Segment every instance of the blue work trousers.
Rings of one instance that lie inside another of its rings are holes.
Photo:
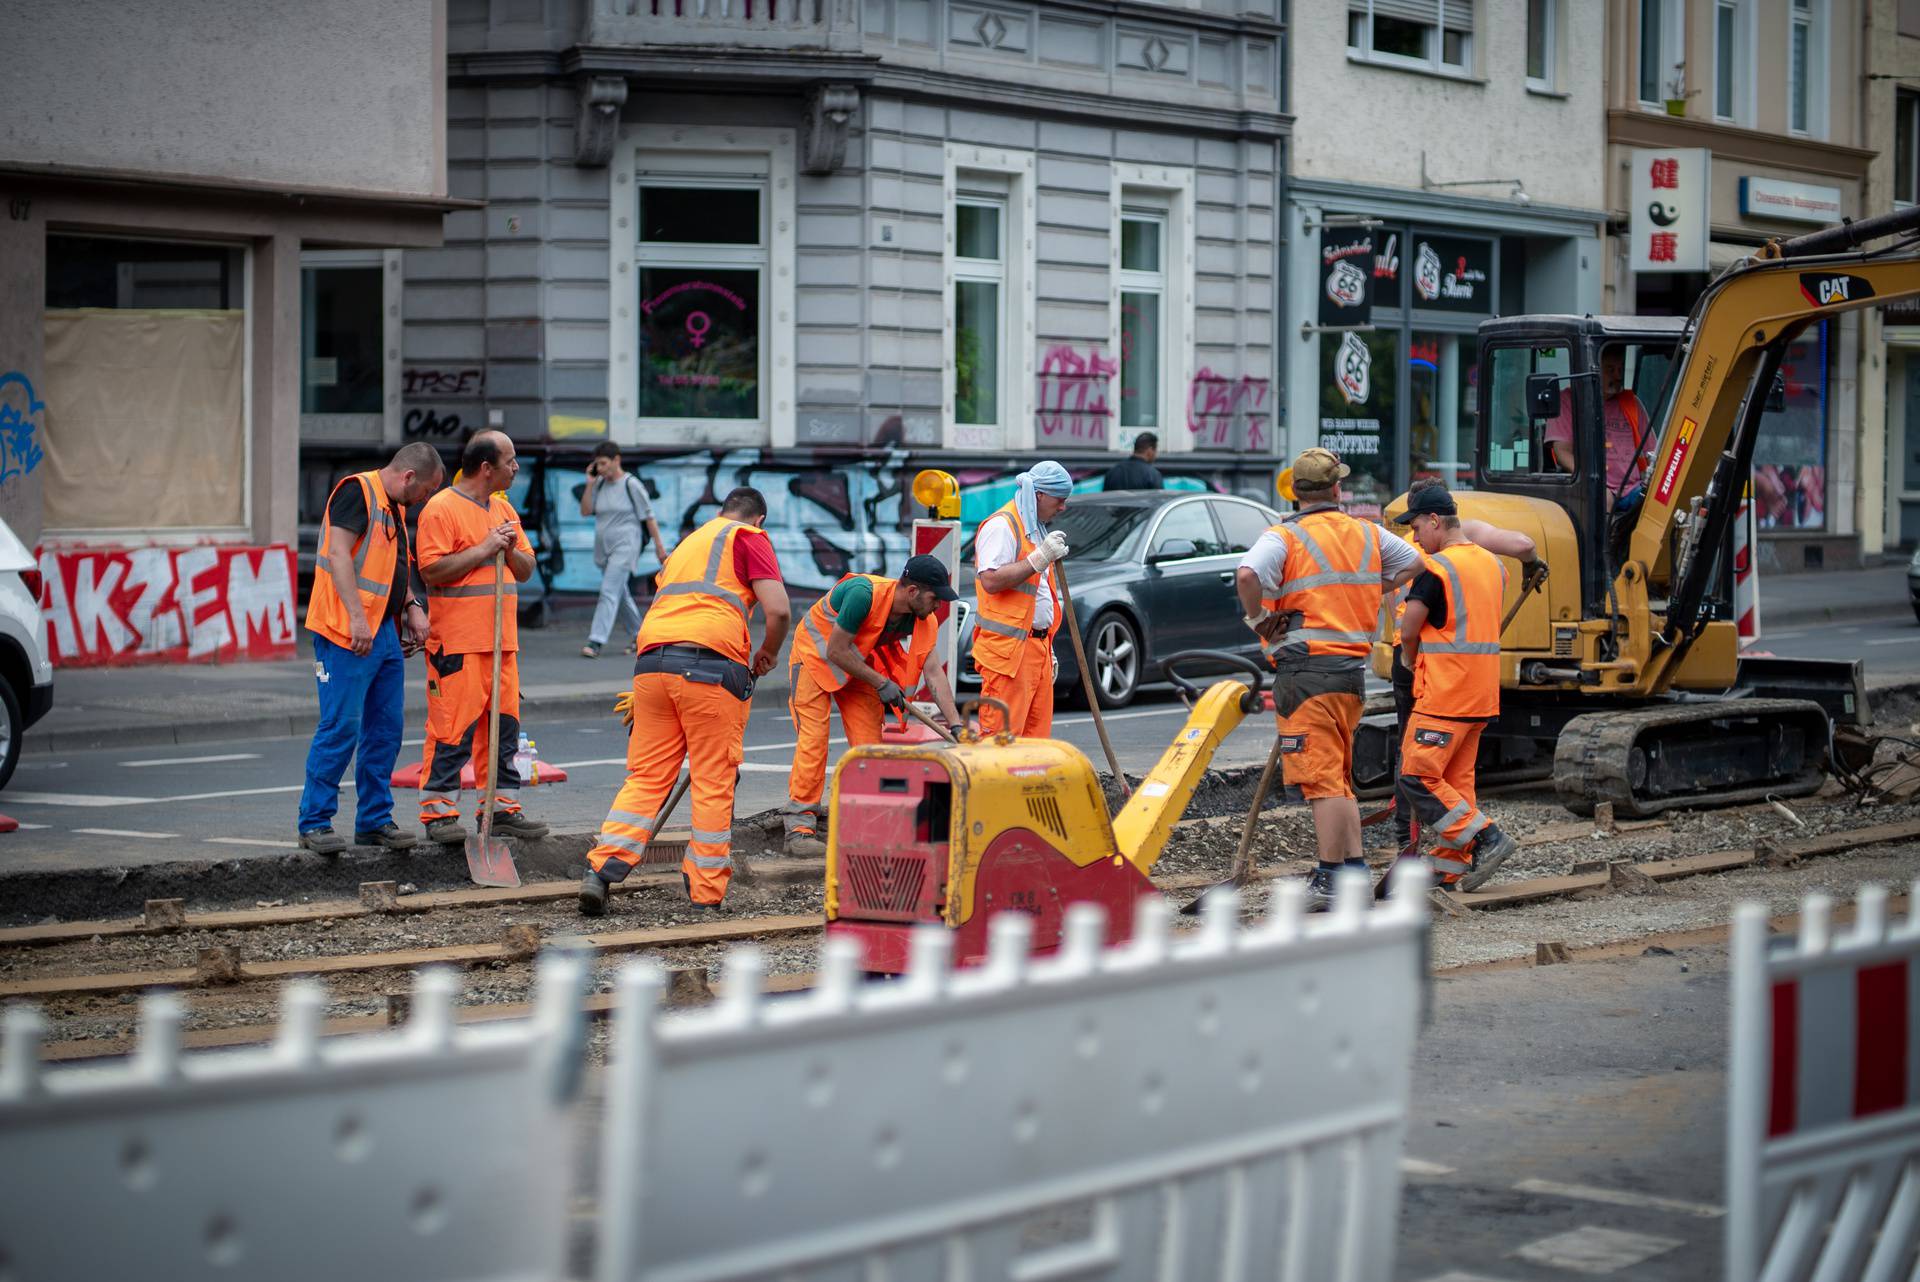
[[[320,717],[311,742],[297,828],[302,833],[330,826],[338,807],[339,783],[349,760],[356,758],[357,832],[375,832],[392,820],[391,778],[403,736],[405,667],[396,624],[389,620],[376,630],[372,649],[365,657],[314,633],[315,671]]]

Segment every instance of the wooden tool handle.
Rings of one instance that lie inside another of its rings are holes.
[[[499,735],[499,711],[503,632],[505,553],[498,552],[494,564],[495,572],[491,688],[489,711],[488,753],[487,757],[481,828],[483,840],[490,835],[494,810],[500,752]]]

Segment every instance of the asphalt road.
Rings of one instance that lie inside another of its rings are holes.
[[[1783,656],[1802,656],[1814,658],[1860,658],[1865,660],[1870,684],[1920,681],[1920,624],[1910,614],[1847,624],[1788,624],[1775,629],[1762,622],[1763,636],[1753,649]]]
[[[0,796],[0,810],[20,821],[22,830],[0,837],[0,869],[15,871],[123,866],[181,859],[272,857],[295,849],[295,821],[307,746],[306,739],[278,738],[199,744],[189,748],[99,749],[24,757],[12,783]],[[521,795],[525,810],[557,828],[597,826],[624,778],[625,733],[618,720],[609,715],[529,724],[541,760],[566,769],[566,783],[528,788]],[[791,721],[783,705],[757,701],[748,729],[743,779],[735,808],[742,817],[784,803],[794,738]],[[1115,747],[1127,772],[1142,773],[1156,761],[1185,721],[1186,709],[1172,694],[1148,692],[1131,707],[1106,714]],[[1104,760],[1089,713],[1065,711],[1056,714],[1056,735],[1074,743],[1104,770]],[[1214,760],[1221,767],[1261,763],[1269,741],[1249,733],[1234,737]],[[396,792],[395,819],[417,832],[416,792]],[[351,831],[353,795],[349,774],[335,831]],[[418,761],[418,735],[407,738],[401,763]]]

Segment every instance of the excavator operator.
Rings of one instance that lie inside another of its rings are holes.
[[[1625,386],[1625,347],[1616,343],[1603,348],[1598,358],[1605,431],[1606,482],[1609,495],[1620,496],[1639,485],[1647,464],[1646,454],[1652,443],[1648,413],[1634,392]],[[1575,417],[1571,386],[1562,388],[1559,413],[1548,423],[1545,434],[1546,449],[1555,469],[1568,473],[1576,472]]]
[[[1354,737],[1364,702],[1364,673],[1384,592],[1411,577],[1421,567],[1419,553],[1375,524],[1354,518],[1339,510],[1340,482],[1351,470],[1332,451],[1310,447],[1293,461],[1293,489],[1300,508],[1260,536],[1236,570],[1236,587],[1247,623],[1276,670],[1274,696],[1285,782],[1300,789],[1314,816],[1318,864],[1308,878],[1307,911],[1326,911],[1332,904],[1336,873],[1345,865],[1365,871],[1359,814],[1351,783]]]

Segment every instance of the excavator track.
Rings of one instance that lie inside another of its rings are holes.
[[[1610,802],[1619,817],[1647,817],[1678,808],[1721,805],[1812,794],[1824,783],[1832,728],[1827,712],[1814,702],[1791,699],[1732,699],[1723,701],[1679,702],[1582,715],[1568,722],[1556,744],[1554,778],[1560,801],[1576,814],[1590,815],[1600,802]]]

